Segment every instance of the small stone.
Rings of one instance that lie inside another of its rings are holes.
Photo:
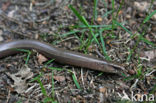
[[[128,74],[134,75],[135,73],[135,71],[133,70],[128,70]]]
[[[131,15],[126,15],[126,18],[129,19],[131,18]]]
[[[100,17],[98,17],[97,20],[98,22],[102,22],[103,19]]]

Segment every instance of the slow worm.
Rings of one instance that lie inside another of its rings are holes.
[[[82,67],[86,68],[100,71],[104,72],[113,73],[120,73],[121,69],[123,72],[124,68],[124,67],[118,64],[104,60],[97,58],[93,56],[83,54],[66,50],[65,50],[58,48],[55,47],[49,44],[42,42],[34,40],[18,40],[9,42],[1,43],[0,46],[0,59],[4,58],[5,57],[10,56],[17,53],[21,52],[16,49],[30,49],[28,50],[34,49],[38,51],[40,53],[46,56],[47,57],[52,59],[52,57],[56,61],[60,63],[67,64],[75,66]]]

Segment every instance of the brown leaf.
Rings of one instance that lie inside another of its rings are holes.
[[[102,93],[106,93],[107,92],[107,88],[106,87],[103,87],[99,88],[99,91]]]
[[[37,56],[39,64],[41,64],[49,59],[46,58],[46,57],[41,54],[40,54]]]
[[[128,69],[128,74],[134,75],[135,73],[135,71],[131,69],[129,71]]]
[[[65,81],[65,77],[63,76],[54,76],[54,79],[57,81],[61,82]]]
[[[88,51],[91,52],[95,51],[96,50],[96,46],[95,45],[91,45],[88,47]]]
[[[7,2],[2,4],[2,9],[3,11],[7,10],[7,9],[10,4],[10,2]]]

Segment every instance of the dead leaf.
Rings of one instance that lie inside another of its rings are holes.
[[[16,11],[17,10],[12,10],[8,13],[8,17],[13,18]]]
[[[46,57],[41,54],[40,54],[37,56],[39,64],[43,64],[42,63],[47,61],[48,59]]]
[[[22,67],[19,72],[12,74],[8,73],[10,72],[6,73],[14,82],[14,84],[10,86],[13,88],[14,88],[15,91],[20,94],[25,92],[28,86],[26,82],[26,80],[27,80],[33,77],[33,73],[29,70],[32,70],[26,65]]]
[[[107,92],[108,88],[104,87],[100,87],[99,90],[100,94],[99,92],[99,103],[104,103],[105,102],[105,98],[104,97],[108,98],[106,97],[108,97],[108,93]]]
[[[3,3],[2,6],[2,10],[5,11],[7,10],[10,4],[10,2],[5,2],[7,3]]]
[[[152,61],[155,57],[156,59],[156,50],[151,50],[149,51],[145,51],[140,53],[140,58],[143,59],[147,60],[148,61]]]
[[[147,1],[137,2],[135,0],[134,5],[138,10],[139,10],[143,12],[146,11],[148,11],[149,6],[150,8],[150,3],[145,2]]]
[[[54,76],[54,78],[56,81],[61,82],[65,81],[65,77],[63,76]]]
[[[107,88],[105,87],[100,87],[99,90],[101,93],[106,93],[107,92]]]
[[[95,46],[97,45],[91,45],[88,47],[88,51],[91,52],[95,51],[97,47]]]

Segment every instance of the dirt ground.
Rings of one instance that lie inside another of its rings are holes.
[[[114,17],[112,11],[112,0],[98,0],[97,9],[97,17],[93,19],[94,13],[94,0],[19,0],[0,0],[0,43],[20,39],[33,39],[46,42],[57,47],[77,52],[86,53],[95,56],[99,58],[103,58],[103,49],[101,48],[94,42],[86,49],[82,42],[89,38],[89,29],[81,27],[82,23],[69,7],[71,5],[82,15],[84,16],[90,25],[112,25],[113,18],[121,24],[117,25],[114,29],[108,30],[104,30],[102,33],[104,40],[107,53],[111,60],[124,66],[126,70],[127,74],[116,75],[118,74],[105,73],[98,71],[64,64],[60,64],[54,61],[46,66],[44,65],[49,61],[45,57],[33,49],[27,64],[26,61],[27,53],[22,52],[18,54],[10,56],[0,59],[0,103],[54,103],[129,103],[133,103],[132,96],[135,95],[138,99],[145,94],[149,96],[143,100],[145,101],[153,103],[156,98],[156,23],[156,15],[153,15],[148,22],[144,23],[145,18],[156,9],[156,1],[152,0],[115,0],[114,10]],[[98,28],[93,28],[93,31],[97,33],[103,27]],[[154,100],[149,97],[154,95]],[[100,36],[96,38],[100,41]],[[83,40],[79,39],[83,36]]]

